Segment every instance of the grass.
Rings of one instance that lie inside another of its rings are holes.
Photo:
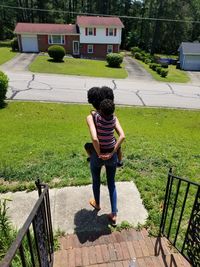
[[[5,63],[6,62],[10,60],[17,55],[17,52],[14,52],[10,49],[12,48],[6,47],[0,47],[0,65]]]
[[[123,63],[121,68],[111,68],[107,66],[107,62],[105,61],[92,60],[82,59],[69,58],[65,58],[63,62],[54,62],[47,56],[38,56],[34,61],[29,67],[29,70],[33,72],[48,73],[63,74],[72,75],[89,76],[96,77],[119,78],[125,78],[127,77],[127,73],[125,69]]]
[[[137,60],[153,77],[155,80],[163,82],[171,82],[182,83],[186,83],[190,81],[190,79],[186,72],[182,70],[176,69],[176,66],[172,65],[169,65],[168,69],[169,71],[168,76],[164,78],[162,77],[156,72],[149,68],[149,65],[148,65],[143,62],[139,60]]]
[[[155,55],[160,57],[161,58],[175,59],[178,59],[178,56],[177,55],[173,55],[161,54],[155,54]]]
[[[83,146],[90,138],[85,119],[86,115],[90,112],[91,106],[85,105],[74,105],[16,102],[10,102],[6,108],[0,110],[0,138],[1,142],[0,165],[0,192],[21,190],[34,188],[34,181],[37,177],[53,186],[82,185],[91,183],[90,172]],[[122,147],[124,155],[124,168],[117,170],[116,181],[134,181],[139,189],[145,205],[149,212],[149,218],[147,225],[153,229],[159,222],[168,169],[172,166],[176,175],[187,177],[195,182],[200,180],[199,166],[200,154],[200,111],[162,109],[117,107],[116,113],[120,120],[126,135],[126,141]],[[101,182],[106,183],[105,174]]]

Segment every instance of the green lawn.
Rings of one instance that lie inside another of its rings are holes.
[[[33,72],[48,73],[64,74],[71,75],[90,76],[95,77],[121,78],[125,78],[127,77],[127,73],[125,69],[123,64],[121,68],[111,68],[107,66],[107,62],[105,61],[91,60],[82,59],[70,58],[66,58],[65,57],[64,62],[58,63],[51,61],[51,59],[47,56],[38,56],[34,61],[29,67],[29,70]]]
[[[0,47],[0,65],[10,60],[17,55],[17,52],[14,52],[10,49],[12,48],[6,47]]]
[[[182,70],[176,69],[176,66],[172,65],[169,65],[168,69],[169,71],[168,76],[164,78],[162,77],[156,72],[149,68],[149,65],[148,65],[143,62],[139,60],[137,60],[153,77],[155,80],[163,82],[171,82],[182,83],[186,83],[190,81],[190,79],[186,72]]]
[[[91,183],[90,172],[83,146],[90,138],[85,119],[92,106],[84,105],[72,105],[23,102],[10,102],[6,108],[0,110],[0,138],[1,142],[0,165],[0,191],[30,189],[34,187],[34,182],[38,177],[52,186],[81,185]],[[126,140],[122,147],[124,155],[124,169],[117,169],[116,180],[121,181],[135,181],[143,199],[145,205],[149,212],[148,225],[158,225],[160,218],[160,209],[166,184],[167,172],[171,165],[176,175],[187,177],[195,182],[200,180],[199,164],[200,156],[200,111],[149,108],[117,107],[116,113],[120,120],[126,135]],[[102,182],[107,181],[103,175]]]

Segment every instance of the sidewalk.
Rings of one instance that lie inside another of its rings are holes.
[[[88,203],[89,199],[93,196],[92,191],[92,185],[76,187],[67,187],[59,189],[50,189],[50,194],[51,212],[53,223],[53,229],[55,230],[59,229],[68,233],[91,231],[108,231],[108,222],[106,214],[110,213],[110,206],[109,195],[107,187],[102,185],[101,188],[101,211],[97,213]],[[116,182],[118,198],[118,219],[117,223],[119,224],[123,221],[127,221],[135,226],[139,223],[144,224],[148,214],[142,203],[138,190],[133,182]],[[21,228],[32,209],[38,198],[37,191],[27,193],[21,192],[1,194],[1,198],[8,198],[13,201],[8,201],[8,213],[15,227]]]

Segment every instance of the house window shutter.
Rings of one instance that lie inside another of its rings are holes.
[[[85,28],[85,34],[87,37],[88,33],[88,28]]]
[[[108,36],[108,28],[106,28],[106,36]]]
[[[115,37],[117,33],[117,29],[115,27],[114,31],[114,35]]]
[[[96,36],[96,28],[94,28],[94,36]]]

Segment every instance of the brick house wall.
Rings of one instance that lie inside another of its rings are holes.
[[[87,48],[88,44],[80,44],[80,53],[81,57],[88,58],[102,58],[102,59],[106,57],[107,53],[107,44],[93,44],[93,53],[89,53],[87,52]],[[113,53],[118,53],[119,51],[119,44],[113,44]]]
[[[64,47],[66,51],[67,54],[73,54],[73,41],[79,41],[79,35],[66,35],[65,38],[65,43],[64,45],[60,44],[59,45]],[[54,44],[49,44],[48,41],[48,35],[38,35],[38,45],[39,51],[43,52],[47,51],[50,46]]]

